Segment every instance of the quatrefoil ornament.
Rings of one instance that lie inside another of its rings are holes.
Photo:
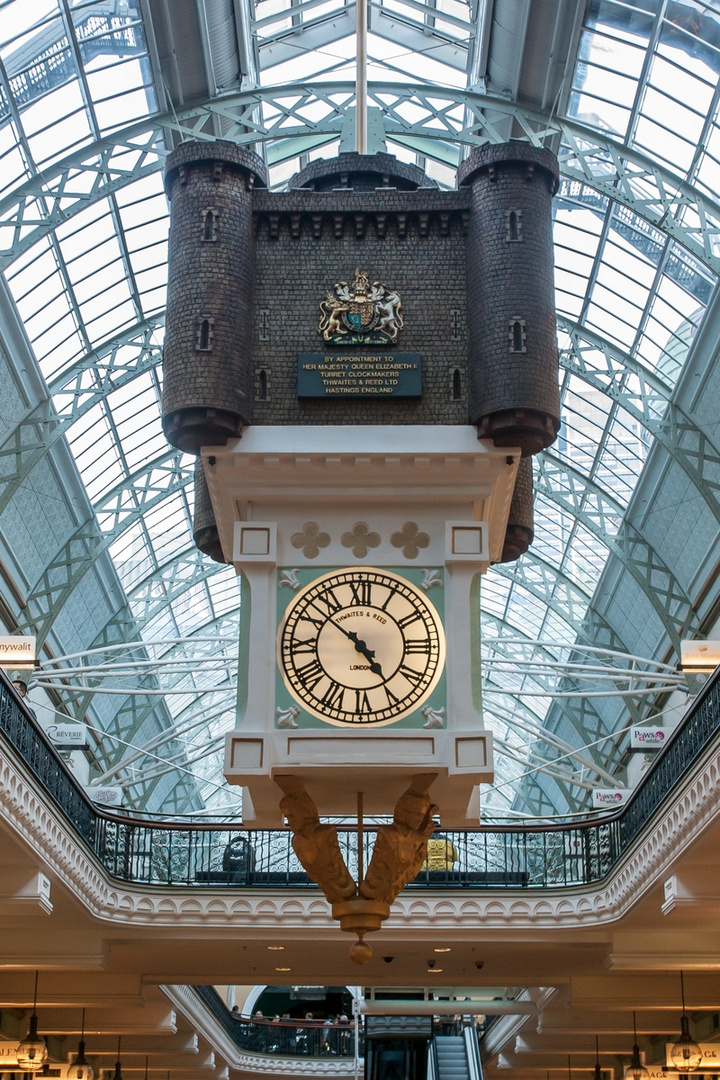
[[[369,525],[365,522],[356,522],[351,531],[343,533],[341,540],[343,546],[352,550],[353,554],[356,558],[362,558],[366,557],[370,548],[375,548],[379,546],[381,539],[378,533],[369,531]]]
[[[318,523],[310,521],[304,524],[301,531],[291,536],[291,543],[294,548],[302,550],[303,555],[309,559],[315,559],[319,554],[320,550],[328,546],[330,542],[330,535],[321,531]]]
[[[420,550],[428,547],[430,542],[428,534],[420,531],[418,526],[415,522],[409,521],[404,524],[402,530],[391,535],[391,543],[394,547],[402,549],[405,557],[409,559],[417,558]]]

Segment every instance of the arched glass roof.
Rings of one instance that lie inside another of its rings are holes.
[[[12,556],[8,630],[35,632],[43,646],[43,681],[54,707],[93,725],[96,775],[125,787],[128,805],[171,813],[238,811],[239,799],[222,778],[222,738],[233,723],[240,591],[233,571],[201,556],[192,543],[193,461],[166,446],[159,415],[168,221],[161,169],[166,155],[182,138],[230,138],[255,147],[268,161],[272,186],[279,187],[304,163],[346,145],[355,103],[355,3],[327,0],[67,0],[3,0],[0,4],[0,250],[6,349],[24,393],[11,395],[2,416],[0,531]],[[470,145],[516,137],[551,146],[560,158],[562,182],[555,204],[555,262],[563,426],[557,443],[535,461],[535,543],[517,563],[492,568],[483,582],[486,717],[498,743],[496,784],[482,796],[488,814],[561,814],[587,811],[593,786],[622,781],[628,723],[657,715],[678,680],[672,671],[681,637],[707,633],[714,575],[696,585],[717,536],[718,435],[685,382],[713,370],[714,285],[720,265],[719,137],[720,3],[598,0],[526,5],[523,19],[509,0],[370,0],[368,7],[370,142],[426,169],[441,185],[454,186],[456,166]],[[683,543],[672,545],[656,525],[669,506]]]

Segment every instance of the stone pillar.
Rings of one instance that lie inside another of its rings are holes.
[[[194,477],[194,485],[195,491],[193,521],[193,537],[196,545],[203,554],[207,555],[215,561],[224,564],[228,562],[225,558],[220,540],[203,466],[202,460],[198,459],[195,466]]]
[[[509,514],[502,554],[499,561],[503,563],[514,561],[527,551],[534,538],[533,495],[533,483],[532,460],[528,457],[520,460],[514,491]]]
[[[251,421],[253,396],[252,351],[254,264],[254,237],[252,225],[252,189],[255,182],[265,186],[263,162],[252,152],[227,141],[182,143],[168,158],[165,177],[166,190],[171,203],[168,298],[163,367],[163,427],[169,443],[184,451],[197,454],[202,445],[217,445],[237,437]]]
[[[502,145],[488,145],[475,149],[459,169],[459,183],[472,189],[472,208],[467,245],[468,355],[470,422],[477,426],[479,437],[492,439],[496,446],[521,446],[524,456],[537,453],[555,440],[559,427],[558,354],[555,319],[551,201],[558,185],[558,163],[551,151],[513,140]]]

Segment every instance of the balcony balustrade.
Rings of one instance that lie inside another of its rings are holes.
[[[314,888],[294,854],[289,830],[252,830],[226,822],[189,823],[146,820],[139,812],[109,812],[92,804],[5,677],[0,672],[0,740],[12,747],[112,878],[150,886],[190,886],[198,888]],[[450,856],[444,869],[423,869],[409,888],[486,889],[559,888],[592,884],[603,880],[644,828],[652,828],[652,816],[716,736],[720,725],[720,683],[717,672],[700,692],[688,714],[653,763],[629,801],[612,816],[568,824],[488,825],[460,830],[441,830]],[[357,830],[339,827],[338,832],[342,852],[352,874],[357,870]],[[366,850],[374,843],[374,829],[366,828]]]

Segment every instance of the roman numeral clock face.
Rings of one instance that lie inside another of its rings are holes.
[[[389,571],[362,567],[329,572],[304,588],[290,602],[278,634],[278,662],[286,687],[307,713],[334,725],[381,725],[396,722],[420,707],[434,690],[442,674],[445,661],[445,639],[441,619],[431,602],[412,583]]]

